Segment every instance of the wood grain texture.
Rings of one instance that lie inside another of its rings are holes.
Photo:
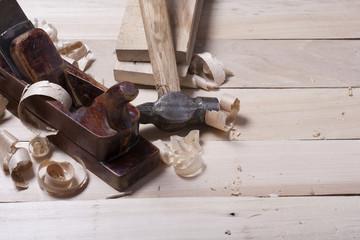
[[[197,39],[294,39],[355,38],[359,38],[359,17],[358,10],[360,2],[355,1],[344,1],[316,0],[298,1],[290,3],[286,0],[278,1],[247,0],[240,3],[236,0],[208,0],[204,2]],[[125,11],[126,1],[115,1],[109,0],[93,2],[88,0],[76,1],[66,0],[54,3],[48,0],[31,1],[19,0],[20,5],[30,20],[36,17],[52,23],[58,28],[60,37],[68,39],[117,39]]]
[[[199,96],[214,96],[220,98],[224,92],[239,98],[241,100],[236,129],[242,134],[235,139],[240,140],[294,140],[305,139],[314,140],[337,139],[360,139],[360,131],[358,121],[360,118],[360,111],[358,107],[360,103],[359,88],[352,88],[353,96],[349,96],[349,88],[327,88],[325,89],[226,89],[216,92],[197,91],[185,90],[184,92],[190,96],[194,97]],[[17,137],[24,140],[30,140],[32,135],[21,123],[18,119],[9,113],[6,114],[1,126]],[[189,128],[172,133],[160,131],[154,125],[140,125],[140,135],[151,141],[158,139],[167,139],[174,134],[186,135],[191,129]],[[202,133],[202,140],[217,140],[228,141],[229,137],[227,134],[210,127],[205,126],[199,128]],[[152,89],[140,89],[139,97],[133,101],[135,106],[145,102],[153,102],[157,100],[157,93]]]
[[[37,17],[40,21],[44,19],[48,22],[53,24],[58,30],[59,35],[59,39],[112,39],[116,40],[118,36],[124,13],[126,4],[126,1],[114,1],[110,0],[96,1],[86,0],[76,1],[68,0],[53,2],[55,1],[43,0],[32,1],[22,0],[17,1],[27,16],[29,20],[33,21]]]
[[[216,196],[272,196],[301,196],[347,194],[359,194],[360,177],[356,174],[360,164],[357,158],[359,151],[356,141],[293,141],[225,142],[207,141],[203,144],[204,152],[202,156],[206,165],[205,171],[196,178],[185,179],[175,175],[174,170],[170,167],[153,174],[132,188],[138,190],[133,193],[132,197],[188,197],[205,196],[209,197]]]
[[[195,52],[209,51],[224,63],[224,65],[234,73],[222,87],[227,88],[297,88],[340,87],[359,86],[359,82],[360,69],[358,65],[360,58],[359,40],[205,40],[201,41],[199,40],[196,45]]]
[[[178,63],[189,63],[191,57],[198,28],[203,2],[203,0],[183,0],[177,1],[167,0],[166,2],[167,8],[169,12],[169,16],[174,44],[176,51],[176,58]],[[124,16],[119,35],[116,49],[117,55],[119,61],[141,61],[150,62],[147,44],[144,30],[144,26],[142,21],[140,8],[138,0],[128,0]]]
[[[228,78],[221,88],[300,88],[335,87],[358,87],[360,84],[359,80],[360,70],[358,63],[360,59],[359,40],[255,40],[197,40],[195,47],[195,52],[199,53],[207,51],[223,62],[225,66],[233,72],[234,76]],[[126,79],[135,83],[150,85],[155,85],[149,63],[117,62],[114,68],[114,75],[115,79]],[[184,72],[181,77],[185,77],[187,69]]]
[[[165,0],[139,0],[146,38],[155,84],[156,89],[159,97],[167,93],[174,92],[180,92],[179,78],[177,73],[177,69],[174,44],[170,24],[169,15],[166,2]]]
[[[124,239],[247,239],[279,239],[283,238],[296,239],[338,239],[343,237],[347,239],[355,239],[360,234],[359,221],[360,201],[358,197],[314,198],[283,198],[277,199],[227,198],[143,199],[129,199],[69,202],[65,201],[38,203],[20,203],[1,204],[0,237],[4,239],[49,239],[49,235],[64,239],[95,239],[112,239],[120,237]]]
[[[204,4],[198,36],[197,51],[208,50],[221,60],[235,73],[219,91],[211,92],[186,90],[188,94],[195,96],[213,95],[218,96],[225,92],[238,96],[242,102],[238,119],[239,141],[228,141],[228,136],[206,127],[201,128],[201,143],[204,148],[203,157],[207,166],[204,172],[196,178],[179,178],[170,167],[160,167],[132,188],[133,194],[117,200],[103,200],[106,196],[118,193],[90,172],[89,186],[80,194],[70,199],[61,199],[50,196],[39,188],[33,174],[28,174],[29,190],[18,191],[7,175],[0,171],[0,239],[47,239],[52,238],[75,239],[102,239],[107,238],[146,239],[356,239],[360,234],[359,197],[315,196],[311,195],[359,193],[359,91],[358,42],[360,26],[360,2],[348,0],[340,1],[323,0],[287,1],[268,1],[206,0]],[[97,59],[89,70],[97,80],[109,87],[115,83],[113,76],[116,44],[127,0],[81,1],[18,0],[29,18],[44,18],[58,27],[60,39],[86,40]],[[0,129],[6,129],[22,140],[30,140],[32,135],[18,120],[7,112],[0,125]],[[140,133],[151,140],[159,138],[167,140],[171,134],[165,134],[151,126],[141,126]],[[135,104],[157,100],[157,95],[154,89],[141,89]],[[245,196],[307,195],[307,197],[256,198],[230,196],[241,194]],[[71,161],[67,155],[55,148],[52,159]],[[353,86],[353,96],[349,96],[348,86]],[[184,136],[188,130],[174,133]]]
[[[242,134],[235,139],[240,140],[285,140],[308,139],[312,140],[337,139],[360,139],[360,132],[358,120],[360,117],[360,112],[358,108],[360,101],[358,93],[359,88],[353,88],[352,91],[353,96],[349,96],[349,88],[332,88],[318,89],[313,88],[309,89],[221,89],[221,91],[216,91],[184,90],[186,94],[192,97],[199,96],[221,98],[223,93],[227,93],[240,99],[240,111],[238,115],[236,128]],[[190,128],[171,133],[162,132],[152,125],[140,125],[140,134],[149,140],[162,139],[169,139],[170,135],[175,134],[179,134],[184,135],[191,130]],[[204,140],[217,140],[228,141],[230,136],[222,132],[207,126],[199,127]],[[139,94],[140,98],[134,100],[135,105],[145,102],[154,102],[157,98],[156,92],[150,89],[141,89]]]
[[[155,81],[152,68],[151,63],[147,62],[126,62],[120,61],[122,62],[116,60],[114,71],[114,77],[116,82],[124,81],[128,81],[132,82],[136,84],[151,86],[155,86]],[[187,76],[188,68],[189,66],[185,64],[177,64],[177,73],[179,78],[183,78]]]
[[[271,1],[253,0],[240,1],[234,0],[211,0],[205,2],[199,28],[197,38],[200,39],[302,39],[332,39],[359,38],[360,27],[358,23],[360,19],[358,12],[360,6],[360,2],[356,1],[308,0],[303,1],[269,0]]]
[[[175,174],[173,167],[162,165],[129,189],[133,193],[124,198],[161,198],[168,197],[172,198],[207,197],[259,196],[266,197],[273,195],[284,196],[303,196],[349,194],[359,194],[360,177],[358,171],[360,164],[358,157],[360,153],[357,140],[334,140],[332,141],[244,141],[234,142],[202,141],[203,151],[202,157],[206,165],[204,172],[195,178],[182,178]],[[27,172],[26,179],[29,183],[29,189],[22,191],[18,191],[8,175],[0,171],[0,180],[2,184],[0,191],[0,202],[18,202],[60,200],[48,194],[40,189],[34,175],[38,166],[39,162],[34,159],[33,174]],[[72,198],[63,198],[63,200],[90,200],[103,199],[118,192],[109,186],[93,174],[89,173],[89,183],[82,193]],[[81,166],[56,148],[51,158],[57,161],[70,161],[75,167],[80,179],[82,175]],[[25,147],[28,143],[22,143]]]

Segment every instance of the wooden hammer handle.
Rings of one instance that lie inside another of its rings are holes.
[[[165,0],[139,0],[147,43],[155,81],[155,87],[157,90],[159,97],[169,92],[180,92],[180,87],[177,69],[174,46],[171,31],[167,9]]]

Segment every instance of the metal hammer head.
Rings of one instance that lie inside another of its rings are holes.
[[[140,112],[140,123],[144,124],[148,123],[152,123],[160,129],[166,131],[175,131],[188,126],[204,123],[206,110],[220,110],[220,105],[218,99],[216,98],[201,97],[191,98],[180,92],[172,92],[164,95],[155,102],[153,103],[145,103],[138,106],[137,107]]]

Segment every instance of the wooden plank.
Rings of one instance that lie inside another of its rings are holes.
[[[223,93],[227,93],[239,98],[241,102],[240,112],[238,116],[236,129],[241,133],[235,140],[286,140],[307,139],[314,140],[337,139],[360,139],[360,130],[358,121],[360,118],[360,101],[359,88],[353,88],[352,91],[353,96],[349,96],[349,88],[326,88],[324,89],[223,89],[220,91],[214,91],[184,90],[185,93],[193,97],[200,96],[221,98]],[[151,124],[140,126],[140,134],[147,139],[152,141],[158,139],[168,139],[172,135],[186,135],[194,126],[175,132],[163,132]],[[32,136],[30,132],[23,131],[27,129],[21,125],[20,121],[11,115],[6,115],[2,127],[24,140],[29,140]],[[202,140],[214,140],[229,141],[228,134],[210,127],[204,126],[195,127],[199,128],[202,133]],[[153,102],[157,100],[157,92],[153,89],[140,89],[139,95],[133,102],[134,106],[146,102]]]
[[[265,197],[273,195],[284,196],[302,196],[348,194],[360,194],[360,177],[358,173],[360,166],[358,159],[360,152],[358,140],[335,140],[333,141],[242,141],[234,142],[202,141],[203,151],[202,157],[206,165],[205,171],[195,178],[183,178],[176,175],[172,167],[162,165],[129,189],[133,193],[125,198],[142,198],[147,197],[156,198],[173,197],[177,198],[190,197],[213,197],[248,196],[260,196]],[[17,190],[10,178],[1,171],[0,178],[2,185],[0,189],[0,202],[46,201],[59,199],[48,194],[40,189],[35,176],[39,162],[33,159],[34,166],[32,175],[29,171],[25,178],[29,181],[29,189],[21,191]],[[89,172],[90,182],[84,191],[68,200],[90,200],[103,199],[118,192],[113,189],[94,175]],[[51,158],[58,161],[71,161],[80,173],[79,180],[82,176],[81,166],[56,148]]]
[[[360,3],[356,1],[332,1],[328,0],[302,1],[294,1],[290,4],[287,0],[277,1],[247,0],[240,3],[236,0],[225,1],[217,0],[215,1],[205,1],[198,31],[198,39],[309,39],[316,38],[320,39],[329,38],[359,38],[360,26],[360,16],[358,12]],[[33,1],[19,0],[20,4],[29,18],[44,18],[58,27],[60,36],[69,39],[106,39],[117,39],[124,14],[126,1],[91,1],[87,0],[77,1],[64,0],[55,2],[47,0]]]
[[[276,199],[222,198],[148,199],[131,199],[70,202],[66,201],[35,203],[19,203],[1,204],[0,235],[1,239],[49,239],[49,236],[61,239],[89,239],[111,239],[120,237],[124,239],[235,239],[279,239],[283,238],[294,239],[356,239],[360,233],[360,219],[358,213],[360,209],[360,197],[314,198],[280,198]]]
[[[273,195],[286,196],[350,194],[359,194],[360,178],[357,172],[360,166],[358,159],[359,154],[358,141],[291,141],[229,142],[206,141],[203,145],[204,149],[203,158],[206,164],[205,172],[195,178],[186,179],[176,176],[171,167],[152,174],[133,188],[137,190],[131,197],[176,197],[215,196],[269,196]]]
[[[203,0],[195,0],[187,1],[183,0],[179,1],[172,1],[170,0],[166,2],[169,13],[170,22],[172,29],[172,35],[176,52],[177,63],[189,63],[193,50],[198,26],[202,8]],[[143,24],[138,0],[128,0],[123,21],[121,26],[116,49],[118,61],[141,61],[150,62]]]
[[[136,84],[155,86],[155,81],[153,77],[153,72],[151,63],[147,62],[127,62],[119,61],[115,60],[114,75],[115,81],[119,82],[124,81],[129,81]],[[177,64],[178,75],[181,79],[187,76],[189,65],[185,64]]]
[[[267,140],[314,139],[318,140],[331,139],[360,139],[360,133],[359,122],[360,116],[360,111],[358,107],[360,103],[359,88],[353,88],[351,91],[354,96],[349,96],[349,88],[321,88],[317,89],[223,89],[216,91],[185,90],[184,92],[190,96],[203,96],[220,98],[224,92],[240,98],[240,111],[237,120],[237,127],[241,135],[235,138],[238,140]],[[184,135],[192,129],[190,128],[171,133],[162,132],[149,123],[148,125],[141,125],[140,134],[149,140],[164,139],[169,139],[170,135],[175,134]],[[204,126],[199,127],[204,140],[229,140],[229,135],[209,127]],[[156,101],[157,97],[156,92],[151,89],[141,89],[138,98],[133,101],[135,105],[146,102],[151,102]]]
[[[359,40],[280,40],[198,40],[195,46],[195,52],[198,53],[206,51],[211,53],[224,63],[224,65],[234,73],[234,76],[228,78],[221,88],[232,88],[236,87],[247,88],[262,87],[260,88],[299,87],[340,87],[359,86],[358,78],[360,69],[357,64],[360,60]],[[154,85],[150,62],[146,63],[120,62],[116,61],[114,72],[114,76],[116,80],[120,80],[125,79],[135,83],[149,85]],[[185,77],[187,69],[184,70],[180,76]]]
[[[29,19],[32,21],[36,18],[40,20],[44,19],[48,22],[53,24],[58,30],[60,40],[61,39],[112,39],[116,40],[118,36],[124,13],[126,4],[126,0],[116,1],[109,0],[99,1],[84,0],[76,1],[67,0],[53,2],[55,1],[43,0],[35,1],[19,0],[18,2]]]
[[[345,87],[354,86],[358,87],[360,83],[358,79],[360,71],[358,65],[360,58],[359,40],[253,40],[205,40],[197,42],[195,52],[200,52],[209,51],[224,63],[224,65],[234,73],[222,87],[236,88],[295,88],[304,87],[308,88],[319,87]]]
[[[268,1],[256,0],[247,0],[243,1],[231,0],[226,1],[218,0],[212,1],[205,1],[197,38],[200,39],[316,39],[330,39],[359,38],[360,28],[360,16],[357,11],[360,7],[360,2],[356,1],[309,0],[305,1],[297,1],[273,0]]]

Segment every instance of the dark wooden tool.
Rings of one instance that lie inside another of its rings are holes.
[[[159,152],[156,147],[139,135],[139,110],[129,103],[137,96],[138,91],[131,82],[121,82],[107,89],[88,75],[73,66],[62,59],[46,33],[40,29],[33,28],[28,21],[15,0],[0,0],[0,12],[11,9],[16,12],[17,16],[4,15],[15,19],[11,21],[0,20],[0,29],[4,32],[0,36],[0,47],[1,51],[0,58],[0,93],[9,99],[8,109],[17,116],[17,108],[23,91],[26,85],[45,79],[58,84],[65,88],[72,98],[74,103],[70,110],[65,109],[58,101],[45,99],[39,96],[34,96],[24,102],[26,108],[37,118],[51,127],[59,130],[59,134],[49,137],[52,142],[71,156],[81,158],[86,165],[88,169],[116,189],[122,191],[156,168],[159,162]],[[15,23],[16,29],[12,28]],[[5,25],[9,25],[7,29]]]
[[[205,123],[205,116],[206,110],[220,110],[220,105],[217,98],[207,98],[203,97],[191,98],[180,92],[180,87],[175,56],[174,46],[170,26],[167,8],[165,0],[139,0],[143,22],[153,73],[159,98],[155,103],[147,103],[137,106],[141,113],[140,122],[144,124],[148,123],[152,123],[159,128],[166,131],[175,131],[190,125],[195,125]]]

